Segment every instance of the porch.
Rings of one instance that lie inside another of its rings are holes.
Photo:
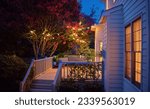
[[[62,58],[61,61],[60,59],[58,68],[53,68],[52,65],[52,57],[47,58],[39,60],[32,60],[32,61],[24,79],[23,80],[20,85],[20,91],[42,92],[65,91],[91,91],[94,87],[99,88],[93,91],[104,91],[103,89],[104,83],[104,82],[102,62],[84,62],[79,59],[75,61],[66,61],[66,58],[64,62]],[[76,87],[76,89],[74,90],[74,87]],[[83,89],[87,88],[86,89],[86,90]],[[69,86],[69,90],[68,88]]]

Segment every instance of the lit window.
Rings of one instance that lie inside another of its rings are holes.
[[[141,34],[142,31],[141,26],[141,19],[139,19],[134,22],[133,23],[133,49],[134,63],[134,81],[136,85],[137,83],[137,85],[141,83],[141,48],[142,42],[141,38],[142,34],[141,36],[142,32]]]
[[[101,40],[100,42],[100,51],[104,50],[103,49],[103,44]]]
[[[141,22],[141,18],[140,18],[136,20],[132,23],[132,27],[131,25],[128,25],[125,29],[125,77],[133,82],[136,86],[140,87],[141,79],[141,62],[142,50],[141,52],[142,48],[142,33]]]
[[[103,59],[102,55],[103,47],[103,42],[101,40],[99,44],[100,44],[99,48],[100,46],[100,55],[101,53],[100,57],[100,61],[101,63]]]
[[[126,65],[125,72],[125,77],[129,79],[131,79],[131,25],[130,25],[126,27],[125,32],[125,41],[126,39],[125,44],[125,56],[126,60],[125,67]]]

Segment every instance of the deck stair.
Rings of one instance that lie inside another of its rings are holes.
[[[30,92],[52,92],[53,91],[53,87],[52,86],[53,80],[33,80],[30,90]]]

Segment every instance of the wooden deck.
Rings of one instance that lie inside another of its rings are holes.
[[[41,74],[34,79],[38,80],[54,80],[57,70],[57,68],[52,68],[46,71],[46,72]]]

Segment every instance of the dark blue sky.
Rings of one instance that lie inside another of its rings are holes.
[[[100,1],[102,0],[79,0],[81,3],[82,10],[81,11],[86,14],[89,15],[90,15],[92,7],[94,7],[94,8],[96,11],[95,16],[94,14],[94,18],[96,19],[97,22],[101,14],[101,12],[104,8],[105,7],[103,2]]]

